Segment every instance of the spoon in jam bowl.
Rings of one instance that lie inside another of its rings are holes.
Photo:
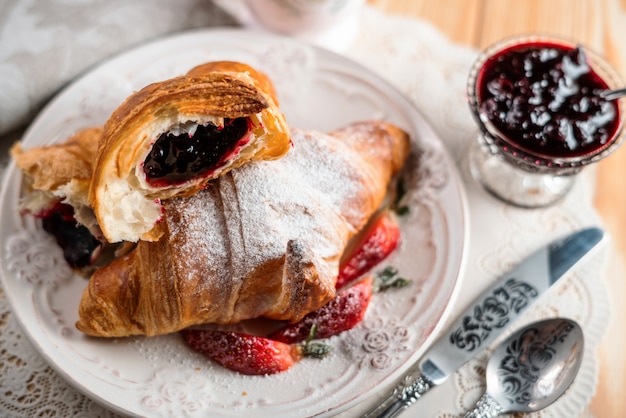
[[[618,88],[620,89],[607,90],[603,90],[597,93],[600,97],[608,101],[610,101],[622,98],[626,96],[626,88]]]
[[[555,318],[533,323],[516,332],[496,348],[492,354],[487,366],[487,390],[477,403],[474,409],[466,413],[464,418],[492,418],[504,413],[513,412],[529,413],[543,409],[558,399],[572,383],[581,365],[584,346],[584,337],[581,329],[577,323],[569,319]]]
[[[623,85],[616,71],[598,55],[574,43],[542,36],[523,36],[501,41],[481,53],[471,70],[468,80],[467,93],[470,109],[480,130],[478,140],[471,149],[469,163],[472,175],[488,191],[505,202],[522,207],[532,208],[550,205],[563,198],[571,188],[577,175],[585,166],[600,160],[615,150],[622,143],[623,113],[624,101],[605,97],[597,92],[618,90]]]

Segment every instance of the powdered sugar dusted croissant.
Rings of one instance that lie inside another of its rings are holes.
[[[139,334],[155,335],[173,332],[196,324],[211,323],[227,324],[258,317],[295,321],[334,298],[340,259],[350,239],[362,229],[384,200],[391,180],[402,167],[409,152],[408,135],[394,126],[379,122],[362,122],[328,135],[315,132],[292,131],[294,149],[281,159],[271,162],[254,162],[234,170],[210,183],[207,188],[190,197],[172,199],[164,202],[163,237],[157,242],[140,241],[134,251],[94,273],[80,301],[78,328],[89,335],[111,337]]]
[[[163,232],[155,226],[162,216],[161,200],[194,194],[211,180],[251,160],[274,159],[281,157],[290,149],[290,135],[283,115],[279,109],[271,83],[265,75],[242,63],[222,61],[198,66],[185,75],[147,86],[129,97],[112,115],[104,126],[103,139],[99,150],[90,191],[90,201],[104,235],[110,242],[158,239]]]

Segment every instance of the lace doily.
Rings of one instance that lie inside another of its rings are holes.
[[[556,206],[539,210],[516,209],[502,204],[483,191],[472,179],[466,166],[465,152],[477,133],[465,101],[465,81],[476,52],[453,44],[429,24],[412,19],[387,15],[366,7],[354,45],[344,53],[388,80],[416,104],[430,122],[462,169],[470,206],[470,242],[466,274],[458,301],[458,313],[493,280],[539,246],[552,238],[583,226],[600,224],[592,205],[593,170],[585,171],[567,198]],[[222,13],[199,16],[195,11],[206,10],[199,2],[190,0],[175,3],[139,1],[128,4],[92,0],[88,6],[73,6],[75,18],[70,28],[90,36],[71,38],[80,45],[75,48],[61,48],[68,37],[68,27],[46,22],[65,17],[54,15],[55,7],[37,8],[32,0],[3,6],[16,23],[13,32],[26,38],[35,32],[36,40],[51,34],[49,42],[40,42],[34,51],[32,42],[12,43],[14,50],[0,49],[5,59],[0,69],[4,85],[18,86],[12,82],[18,80],[27,91],[1,89],[0,110],[4,110],[14,94],[22,98],[12,113],[0,112],[5,118],[0,121],[0,127],[12,127],[9,121],[26,119],[47,95],[91,64],[130,44],[175,30],[223,22],[232,25],[233,19]],[[0,293],[0,415],[10,417],[53,416],[70,417],[111,417],[117,416],[76,391],[51,369],[25,338],[9,310],[4,295]],[[586,346],[582,369],[574,384],[564,397],[542,412],[530,415],[536,417],[570,417],[578,415],[588,403],[595,389],[597,374],[595,350],[605,330],[608,316],[608,299],[601,275],[604,271],[605,248],[593,256],[553,288],[524,318],[524,322],[556,315],[568,317],[579,322],[585,332]],[[405,416],[456,417],[475,403],[484,391],[484,371],[489,352],[485,352],[462,368],[455,376],[423,397]],[[64,53],[63,68],[49,79],[31,83],[14,51],[25,49],[22,59],[28,61],[41,52]],[[371,399],[341,416],[355,417],[372,405],[377,399]],[[115,44],[110,43],[111,36],[101,36],[88,29],[101,25],[117,35]],[[92,51],[86,60],[82,54],[86,48]],[[387,388],[380,388],[382,396]]]

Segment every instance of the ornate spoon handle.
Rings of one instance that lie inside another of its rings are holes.
[[[505,412],[503,407],[495,400],[489,394],[485,393],[477,402],[473,410],[467,412],[464,416],[464,418],[494,418]]]
[[[421,374],[415,378],[411,376],[406,376],[403,382],[396,387],[388,397],[372,410],[365,414],[362,418],[390,418],[398,416],[404,410],[415,402],[430,389],[434,386],[432,382]]]

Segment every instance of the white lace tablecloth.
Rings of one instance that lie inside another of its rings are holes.
[[[493,280],[539,246],[555,237],[584,226],[601,224],[592,206],[594,177],[593,168],[585,171],[567,198],[558,205],[542,210],[522,210],[502,204],[483,191],[470,177],[466,164],[465,152],[477,134],[465,101],[465,79],[477,52],[452,43],[427,23],[413,19],[385,15],[371,8],[364,8],[355,42],[343,53],[388,80],[416,104],[433,126],[460,167],[468,196],[470,213],[470,237],[466,270],[454,315],[459,312]],[[118,0],[63,1],[5,0],[0,6],[0,132],[3,150],[20,134],[7,135],[32,118],[50,96],[66,83],[98,62],[121,50],[165,34],[190,28],[236,24],[236,20],[206,0],[145,0],[129,2]],[[11,313],[4,297],[0,291],[0,417],[54,416],[59,417],[110,417],[115,415],[76,391],[51,369],[27,341]],[[523,322],[558,315],[576,319],[584,329],[586,344],[583,366],[574,384],[564,397],[534,417],[573,417],[583,413],[595,390],[598,375],[595,350],[604,334],[609,315],[608,297],[603,278],[606,273],[605,262],[610,249],[608,244],[556,286],[524,317]],[[484,372],[488,351],[462,368],[455,376],[420,400],[405,416],[436,417],[457,417],[477,400],[484,390]],[[377,400],[372,398],[341,416],[357,416]],[[232,12],[239,6],[232,0],[220,3]]]

